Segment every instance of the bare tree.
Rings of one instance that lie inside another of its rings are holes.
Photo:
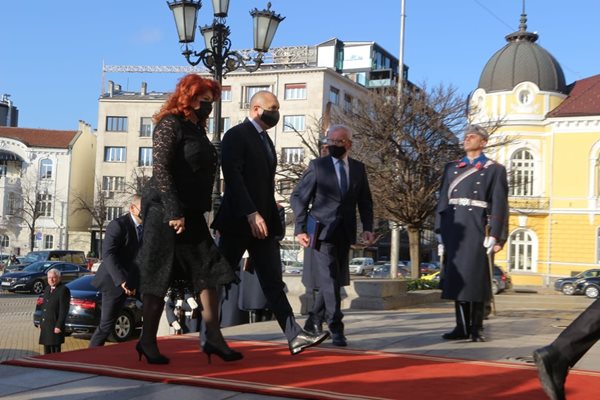
[[[101,256],[102,252],[102,247],[104,227],[107,222],[107,211],[109,195],[108,196],[107,191],[103,190],[102,184],[100,181],[96,181],[96,194],[91,202],[84,196],[80,194],[75,195],[74,198],[77,205],[72,212],[73,214],[82,211],[88,213],[98,227],[99,231],[99,243],[98,256]]]
[[[372,92],[367,98],[360,101],[352,112],[334,114],[331,119],[350,126],[354,130],[353,145],[353,155],[366,164],[377,217],[393,221],[405,226],[408,231],[412,276],[418,276],[420,261],[419,247],[421,230],[431,228],[431,221],[437,202],[437,194],[444,165],[462,154],[457,134],[462,131],[467,122],[467,104],[465,99],[460,97],[452,87],[439,86],[430,90],[426,88],[406,87],[407,94],[398,101],[395,89]]]
[[[29,231],[29,239],[30,251],[33,251],[35,242],[35,235],[37,220],[41,217],[51,213],[52,201],[44,201],[47,195],[40,186],[38,181],[32,181],[24,178],[19,189],[20,191],[15,193],[18,195],[17,206],[14,210],[12,217],[25,223]]]
[[[130,177],[127,181],[125,187],[125,192],[129,197],[136,194],[140,195],[142,192],[144,187],[149,180],[152,176],[152,169],[147,167],[139,167],[133,169],[131,173]]]
[[[315,118],[310,126],[305,131],[301,132],[291,125],[285,125],[286,128],[292,130],[299,139],[305,152],[302,156],[295,159],[288,159],[285,157],[284,150],[279,154],[278,168],[276,172],[276,180],[279,184],[276,188],[277,193],[283,197],[289,196],[291,190],[299,181],[302,175],[306,169],[310,160],[320,156],[320,140],[324,135],[326,127],[324,127],[324,118],[317,119]]]

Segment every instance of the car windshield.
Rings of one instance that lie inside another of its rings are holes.
[[[46,268],[50,266],[48,263],[44,262],[35,262],[23,268],[23,272],[32,272],[30,273],[37,272],[41,272],[45,270]]]
[[[38,261],[43,261],[48,259],[48,257],[49,253],[44,251],[39,251],[37,252],[32,252],[28,253],[25,257],[25,261],[28,262],[32,263]]]
[[[70,290],[87,291],[92,291],[94,292],[98,290],[93,286],[92,286],[91,282],[93,278],[93,275],[87,275],[72,281],[66,284],[66,285]]]
[[[363,264],[363,260],[361,259],[354,259],[348,264],[351,265],[361,265]]]

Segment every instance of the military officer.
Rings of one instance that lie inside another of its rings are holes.
[[[487,158],[483,151],[488,141],[488,133],[483,127],[476,125],[466,127],[463,146],[465,155],[462,159],[448,163],[445,167],[440,191],[435,223],[435,232],[444,249],[443,275],[441,279],[442,298],[455,301],[456,327],[450,332],[443,335],[444,340],[470,339],[475,342],[485,342],[483,331],[484,303],[491,299],[490,256],[501,250],[507,238],[508,218],[508,189],[506,169],[503,165]]]

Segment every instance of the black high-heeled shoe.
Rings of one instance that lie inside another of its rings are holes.
[[[137,342],[136,347],[135,347],[138,354],[138,358],[140,362],[142,359],[142,355],[146,357],[148,364],[168,364],[170,360],[166,357],[160,354],[156,357],[150,357],[143,348],[140,342]]]
[[[220,349],[215,346],[209,342],[205,342],[202,348],[204,353],[208,356],[208,363],[211,364],[211,355],[215,354],[219,357],[224,361],[228,362],[235,361],[243,359],[243,354],[239,352],[233,350],[227,347],[226,350]]]

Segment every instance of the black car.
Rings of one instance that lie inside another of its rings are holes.
[[[583,278],[578,280],[574,283],[575,287],[575,293],[584,293],[587,297],[595,299],[599,297],[600,291],[600,276],[591,277]]]
[[[13,292],[18,291],[27,291],[36,294],[41,294],[47,284],[46,276],[48,269],[55,268],[61,272],[61,280],[65,283],[72,281],[82,276],[90,273],[87,269],[75,264],[57,261],[53,262],[49,261],[39,261],[28,265],[22,271],[16,272],[4,273],[0,278],[0,288],[6,290]]]
[[[494,265],[493,269],[492,290],[495,295],[501,292],[512,288],[512,278],[498,266]]]
[[[100,316],[102,297],[101,293],[91,283],[94,275],[87,275],[66,284],[71,293],[70,307],[65,326],[65,334],[69,335],[74,334],[84,334],[89,335],[93,333],[98,325],[100,320]],[[109,340],[120,342],[126,341],[133,337],[137,330],[141,328],[142,324],[142,310],[135,297],[128,297],[120,310],[115,322],[114,328]],[[34,325],[39,326],[42,310],[43,299],[41,296],[37,298],[36,308],[33,317]]]
[[[580,273],[572,277],[561,278],[556,280],[554,284],[555,290],[560,291],[564,294],[568,295],[572,295],[582,293],[580,288],[578,289],[579,285],[579,281],[589,278],[600,277],[600,269],[591,269]]]

